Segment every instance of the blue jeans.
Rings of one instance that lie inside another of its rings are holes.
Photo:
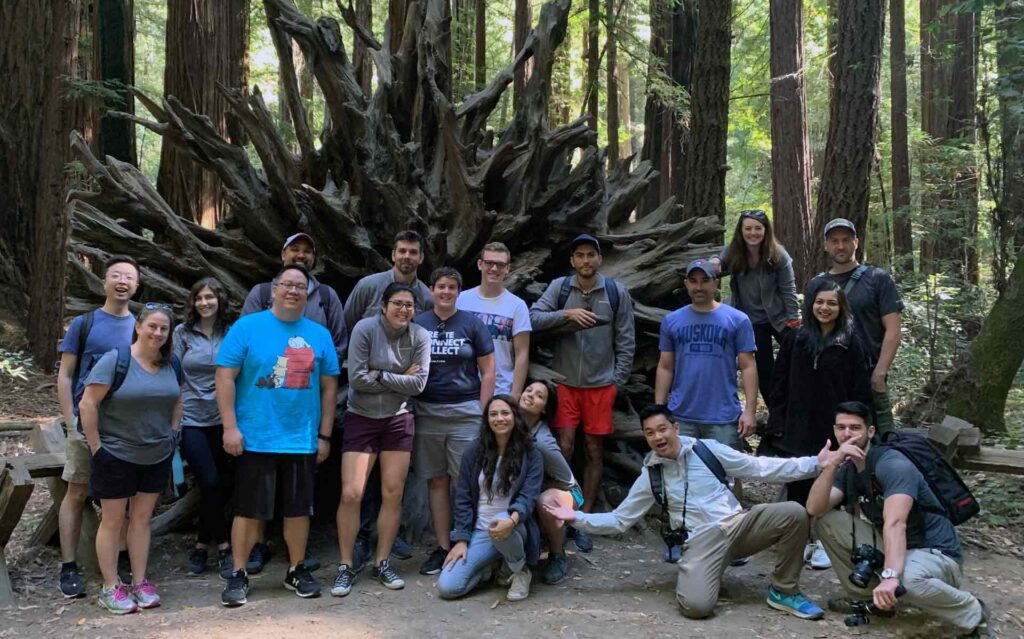
[[[513,573],[523,569],[526,561],[525,544],[526,531],[524,522],[520,522],[510,535],[502,541],[493,541],[486,530],[474,530],[468,546],[465,562],[458,560],[453,564],[442,569],[437,584],[440,596],[445,599],[453,599],[466,595],[478,585],[488,567],[496,560],[501,558],[506,562]],[[509,518],[504,513],[497,518]]]

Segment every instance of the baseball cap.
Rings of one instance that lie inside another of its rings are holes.
[[[573,239],[570,245],[570,252],[572,252],[581,245],[590,244],[594,246],[597,250],[598,254],[601,254],[601,248],[599,242],[594,236],[587,234],[580,234]]]
[[[856,238],[857,234],[855,225],[850,220],[843,218],[835,218],[826,224],[823,234],[826,238],[833,229],[842,228],[848,229]]]
[[[704,259],[698,259],[691,262],[687,267],[685,274],[688,276],[693,270],[698,269],[703,271],[710,279],[717,279],[718,275],[718,270],[714,264],[710,260]]]
[[[309,242],[315,253],[316,249],[315,242],[311,236],[303,232],[299,232],[288,237],[285,241],[282,247],[282,251],[298,240],[303,239]]]

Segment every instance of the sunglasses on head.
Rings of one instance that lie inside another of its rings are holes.
[[[740,212],[740,218],[751,218],[759,221],[763,221],[767,220],[767,216],[764,210],[755,209],[757,210],[744,210]]]

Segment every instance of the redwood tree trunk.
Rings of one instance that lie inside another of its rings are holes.
[[[856,2],[840,2],[838,8],[835,87],[830,107],[830,118],[815,219],[815,238],[820,238],[825,224],[836,217],[844,217],[856,224],[863,247],[867,224],[870,178],[875,146],[875,124],[879,103],[879,84],[884,24],[884,0],[864,0]]]
[[[893,215],[894,267],[898,273],[909,274],[913,272],[913,248],[911,228],[910,168],[909,164],[907,74],[905,20],[905,6],[903,0],[890,0],[890,26],[891,139],[891,182]]]
[[[1019,3],[1009,3],[997,13],[1001,36],[998,40],[999,103],[1001,120],[1002,187],[997,209],[1003,229],[1004,241],[1011,242],[1018,251],[1024,246],[1024,112],[1019,108],[1024,94],[1024,52],[1018,44],[1024,40],[1024,7]]]
[[[109,106],[115,110],[130,113],[134,113],[134,100],[127,88],[135,85],[134,68],[134,0],[97,0],[97,34],[95,50],[98,61],[94,66],[101,80],[116,80],[122,84],[121,99],[116,103]],[[124,161],[137,165],[134,123],[121,118],[103,117],[100,121],[99,150],[104,155],[110,155]]]
[[[693,89],[693,70],[698,38],[697,29],[698,22],[696,0],[682,0],[674,5],[671,21],[671,39],[670,78],[673,85],[682,88],[689,94]],[[671,172],[670,191],[663,195],[663,200],[673,194],[679,199],[684,192],[687,178],[685,157],[690,141],[690,129],[686,123],[689,118],[678,109],[674,108],[665,113],[664,129],[668,140],[669,168]]]
[[[532,18],[530,0],[515,0],[513,31],[513,57],[517,56],[522,49],[531,30]],[[531,74],[532,59],[525,64],[518,67],[514,70],[513,89],[513,106],[517,110],[522,106],[525,88]]]
[[[475,5],[475,56],[474,60],[475,74],[474,83],[475,91],[481,91],[485,87],[487,80],[486,48],[487,44],[486,29],[487,25],[486,16],[486,0],[476,0]]]
[[[607,96],[606,109],[607,143],[608,154],[607,158],[609,170],[613,169],[619,158],[619,130],[620,126],[619,117],[619,99],[617,47],[618,30],[615,0],[606,0],[605,9],[607,17],[607,35],[606,92]]]
[[[246,50],[249,16],[249,0],[169,0],[168,9],[164,93],[178,98],[186,107],[206,114],[220,133],[227,138],[229,131],[227,102],[217,87],[218,83],[230,88],[245,87],[247,80]],[[212,229],[225,213],[220,181],[215,175],[199,167],[186,155],[172,145],[163,145],[157,187],[159,192],[176,213]]]
[[[356,79],[362,88],[364,95],[369,96],[371,92],[371,85],[373,74],[373,64],[368,52],[368,46],[359,38],[354,38],[353,49],[353,63],[356,75]],[[372,0],[356,0],[355,7],[357,23],[372,32],[373,23],[372,14]]]
[[[644,199],[642,210],[644,214],[654,211],[669,194],[671,185],[670,154],[666,152],[665,143],[670,138],[663,125],[667,108],[664,99],[655,89],[658,84],[665,82],[669,75],[666,63],[669,54],[671,27],[671,13],[661,0],[650,0],[649,13],[651,21],[651,31],[644,117],[644,140],[641,152],[641,160],[650,162],[658,172],[651,182]]]
[[[772,0],[770,7],[771,50],[770,63],[771,70],[772,194],[775,230],[780,241],[786,245],[794,260],[794,268],[799,289],[814,273],[813,251],[818,248],[813,233],[813,222],[810,205],[810,156],[806,118],[806,96],[804,78],[802,0]]]
[[[586,109],[589,119],[588,124],[595,132],[598,127],[599,105],[598,93],[599,89],[599,61],[600,7],[600,0],[588,0],[588,26],[586,38],[587,47],[586,98]]]

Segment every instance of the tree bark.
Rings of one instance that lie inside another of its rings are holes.
[[[890,0],[890,75],[891,109],[891,189],[892,193],[894,266],[897,274],[912,275],[914,266],[911,227],[910,168],[908,134],[908,115],[906,43],[905,20],[905,4],[903,0]]]
[[[487,64],[486,60],[487,34],[486,4],[487,0],[475,0],[475,55],[474,59],[475,75],[474,90],[479,91],[483,90],[487,82]]]
[[[373,64],[369,54],[368,46],[362,39],[357,37],[354,41],[353,48],[353,64],[355,68],[356,80],[362,88],[364,95],[370,96],[373,73]],[[372,33],[373,28],[372,10],[373,4],[372,0],[356,0],[355,8],[357,24]]]
[[[514,0],[513,45],[513,58],[518,57],[524,46],[531,29],[532,16],[530,0]],[[523,105],[525,87],[532,73],[532,59],[525,64],[517,66],[514,73],[513,86],[513,106],[516,111]]]
[[[404,36],[404,29],[407,18],[408,0],[388,0],[388,20],[390,31],[389,47],[392,53],[397,53],[401,48],[402,41]]]
[[[650,0],[649,11],[651,24],[644,118],[644,138],[640,159],[650,163],[657,171],[645,197],[641,213],[645,215],[657,209],[670,192],[671,184],[670,153],[665,152],[665,143],[671,136],[667,133],[663,124],[668,107],[664,98],[659,92],[658,87],[669,81],[669,61],[672,14],[661,0]]]
[[[1024,245],[1024,112],[1020,107],[1024,94],[1024,52],[1018,44],[1024,40],[1024,6],[1018,2],[1010,2],[997,12],[997,32],[1003,35],[997,40],[997,57],[999,96],[999,109],[1001,120],[1001,144],[1002,176],[1000,197],[996,208],[1002,228],[1003,242],[1013,243],[1008,248],[1015,248],[1019,254]]]
[[[619,135],[620,125],[619,117],[620,111],[619,103],[620,91],[618,84],[618,57],[617,45],[618,33],[617,24],[618,20],[615,0],[606,0],[605,9],[607,23],[606,34],[607,42],[606,49],[607,53],[606,72],[606,115],[608,162],[609,171],[613,170],[620,157]]]
[[[121,83],[119,91],[122,96],[118,103],[106,105],[115,110],[130,113],[134,112],[134,101],[128,89],[135,84],[134,63],[134,0],[97,0],[97,43],[94,47],[97,60],[93,67],[98,71],[98,78],[105,81],[115,80]],[[134,124],[123,119],[104,117],[100,121],[99,144],[100,153],[137,165]]]
[[[802,0],[772,0],[770,7],[771,52],[770,61],[771,75],[772,193],[775,233],[793,257],[798,288],[802,289],[803,285],[814,273],[814,253],[818,248],[813,232],[813,223],[810,204],[810,156],[806,118],[806,95],[804,79]]]
[[[692,78],[690,139],[686,152],[686,182],[683,199],[684,219],[709,215],[725,224],[725,176],[727,169],[727,149],[732,0],[698,0],[697,45]]]
[[[586,76],[586,92],[585,99],[588,124],[592,130],[597,131],[599,114],[599,75],[600,53],[599,46],[600,24],[600,0],[588,0],[588,26],[586,34],[587,67]]]
[[[204,113],[210,118],[218,132],[227,139],[231,135],[227,104],[217,84],[229,87],[244,87],[247,82],[247,45],[249,14],[249,0],[171,0],[168,4],[166,63],[163,93],[177,97],[186,108]],[[163,145],[157,187],[163,198],[180,216],[212,229],[225,215],[225,203],[217,176],[199,167],[186,155],[172,145]]]
[[[829,124],[815,219],[815,237],[821,237],[825,223],[837,217],[849,218],[858,228],[863,246],[866,235],[871,173],[875,146],[875,126],[879,103],[879,85],[884,23],[884,0],[864,0],[859,2],[840,2],[838,8],[835,86],[831,103]],[[823,257],[817,267],[825,267]]]
[[[671,41],[670,78],[673,86],[682,88],[688,96],[692,95],[694,67],[698,37],[697,28],[698,24],[696,0],[682,0],[674,5],[671,21]],[[671,195],[681,198],[686,189],[686,155],[690,142],[690,119],[685,111],[675,105],[665,115],[665,120],[663,124],[669,144],[668,170],[670,171],[670,192],[663,194],[663,200]]]
[[[626,64],[621,64],[616,61],[615,68],[615,82],[617,93],[618,112],[617,117],[620,132],[618,157],[623,158],[632,155],[631,133],[632,129],[630,66]],[[619,17],[616,21],[616,34],[630,33],[631,18],[628,2],[622,2]],[[618,37],[615,44],[617,50]]]

